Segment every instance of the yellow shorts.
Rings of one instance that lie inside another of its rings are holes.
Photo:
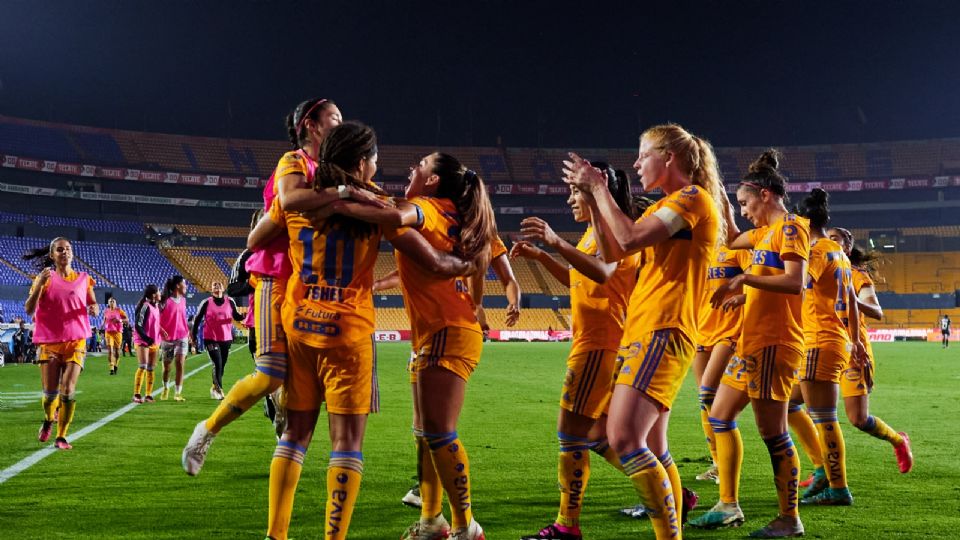
[[[728,364],[721,383],[748,394],[751,399],[771,399],[777,401],[789,401],[792,389],[796,382],[803,354],[795,349],[780,345],[771,345],[751,354],[733,356]]]
[[[376,372],[375,347],[372,336],[349,344],[331,348],[318,348],[295,341],[289,343],[289,376],[286,382],[287,409],[301,411],[319,410],[321,403],[326,402],[328,412],[338,414],[367,414],[379,411],[379,393]]]
[[[265,276],[257,276],[255,280],[254,307],[254,326],[257,340],[255,353],[256,357],[269,357],[285,360],[287,356],[287,343],[282,323],[281,310],[286,291],[287,280]],[[282,378],[280,366],[274,366],[278,372],[275,376]]]
[[[612,392],[615,372],[618,362],[618,351],[604,350],[596,350],[575,354],[568,357],[566,374],[563,384],[560,406],[566,410],[584,416],[596,419],[607,412]]]
[[[146,350],[150,352],[158,352],[160,347],[159,343],[155,343],[152,345],[148,345],[150,346],[137,344],[136,346],[139,350],[141,348]]]
[[[841,345],[837,345],[819,348],[808,349],[800,368],[800,381],[815,381],[839,383],[843,372],[850,362],[850,351]]]
[[[121,348],[122,342],[122,332],[105,332],[105,336],[106,346],[109,348],[113,348],[117,349]]]
[[[60,360],[65,363],[74,363],[79,365],[82,369],[85,363],[86,349],[86,339],[78,339],[71,341],[38,345],[38,363],[48,362],[55,359]]]
[[[713,344],[709,345],[697,345],[696,352],[712,352],[714,348],[718,345],[725,345],[730,348],[736,350],[736,339],[732,338],[723,338]]]
[[[428,338],[418,351],[414,369],[417,373],[429,367],[439,366],[452,372],[464,380],[468,380],[478,364],[483,344],[483,333],[471,329],[460,327],[447,327],[438,331]]]
[[[868,357],[866,365],[862,367],[858,367],[848,364],[842,374],[840,381],[840,390],[842,398],[869,395],[872,391],[874,384],[875,365],[873,359]]]
[[[639,390],[660,404],[663,410],[668,410],[672,405],[692,362],[695,351],[695,344],[686,334],[674,327],[650,332],[641,336],[639,340],[632,336],[625,336],[620,348],[624,359],[616,379],[616,384],[628,385]]]

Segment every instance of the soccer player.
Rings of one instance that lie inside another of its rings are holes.
[[[589,224],[576,247],[557,235],[546,221],[536,217],[525,218],[521,223],[522,239],[511,248],[511,257],[523,257],[538,261],[556,279],[570,288],[572,319],[572,346],[566,362],[567,370],[562,386],[557,427],[559,446],[557,476],[561,495],[559,511],[555,520],[535,534],[521,536],[523,540],[551,539],[562,540],[582,540],[579,524],[582,505],[590,475],[590,451],[596,451],[616,468],[622,470],[619,458],[607,443],[601,418],[608,411],[628,300],[636,281],[640,255],[630,255],[619,261],[606,262],[600,255],[594,232],[590,226],[590,212],[578,188],[571,186],[567,201],[576,222]],[[628,181],[620,181],[612,168],[604,162],[590,162],[606,174],[608,191],[613,194],[619,209],[630,218],[636,218]],[[563,263],[536,246],[535,242],[551,247],[563,258]]]
[[[742,287],[744,291],[742,328],[737,354],[727,366],[711,410],[710,421],[716,441],[718,474],[720,478],[720,501],[709,511],[690,522],[693,527],[712,528],[742,525],[744,519],[738,500],[743,447],[736,419],[748,403],[752,405],[758,429],[770,453],[779,505],[779,515],[765,527],[751,533],[750,537],[769,538],[803,535],[804,530],[798,514],[797,487],[800,463],[787,428],[787,406],[803,356],[802,294],[809,250],[809,231],[806,220],[786,212],[786,179],[778,170],[778,152],[769,149],[751,164],[737,191],[741,214],[756,226],[730,244],[730,249],[754,249],[754,255],[749,271],[732,278],[718,287],[711,299],[712,307],[728,309],[742,301],[732,293]]]
[[[951,321],[948,314],[944,314],[940,320],[939,325],[942,337],[942,348],[949,348],[949,341],[951,326]]]
[[[590,212],[594,232],[604,261],[617,261],[640,251],[644,260],[628,306],[621,351],[624,361],[616,380],[607,425],[608,440],[648,510],[657,539],[681,538],[681,518],[677,508],[683,492],[678,471],[669,451],[667,433],[670,409],[693,358],[700,299],[706,286],[707,270],[717,247],[726,241],[732,216],[710,143],[673,124],[652,127],[642,134],[636,167],[645,192],[660,187],[666,196],[649,207],[636,223],[618,208],[602,173],[574,153],[565,163],[565,182],[579,189]]]
[[[187,283],[181,275],[174,275],[166,281],[159,304],[160,316],[160,330],[163,340],[161,344],[161,351],[163,364],[162,379],[163,389],[160,396],[160,400],[166,400],[169,395],[169,379],[171,362],[175,362],[175,401],[180,402],[186,401],[182,395],[184,368],[185,359],[189,348],[190,328],[187,321],[186,310],[186,299]]]
[[[110,375],[114,375],[117,373],[122,346],[124,324],[129,322],[128,316],[123,309],[119,308],[115,298],[112,297],[107,301],[108,307],[103,313],[104,328],[110,371]]]
[[[874,385],[875,365],[873,351],[867,332],[866,316],[877,320],[882,319],[882,310],[877,297],[871,275],[872,262],[878,255],[864,252],[854,244],[854,238],[849,230],[837,227],[827,230],[829,238],[841,245],[851,261],[853,273],[852,277],[858,306],[860,310],[860,336],[866,351],[866,360],[858,366],[852,362],[847,367],[840,382],[840,391],[843,398],[847,417],[856,428],[878,439],[885,440],[893,446],[900,473],[907,473],[912,469],[913,461],[910,438],[905,432],[896,432],[881,419],[870,414],[869,397]]]
[[[839,505],[851,505],[853,500],[847,485],[845,444],[836,411],[841,376],[849,363],[861,367],[865,353],[860,338],[859,311],[852,285],[852,272],[850,262],[840,245],[827,237],[825,228],[829,220],[828,193],[816,187],[801,203],[798,213],[809,220],[811,244],[803,305],[803,324],[806,353],[800,369],[800,388],[810,416],[816,426],[824,465],[815,471],[815,479],[800,498],[802,504]]]
[[[55,412],[59,406],[62,410],[59,418],[55,447],[66,451],[73,447],[65,438],[75,413],[77,380],[84,367],[87,337],[90,333],[90,316],[98,316],[99,309],[94,292],[95,281],[86,273],[75,271],[72,266],[74,256],[70,240],[58,236],[46,247],[33,250],[23,257],[27,260],[35,260],[39,272],[32,285],[25,306],[26,313],[34,318],[34,343],[39,345],[38,363],[45,374],[43,378],[43,404],[44,418],[38,436],[39,442],[46,442],[51,434]]]
[[[161,339],[158,303],[160,298],[160,292],[155,284],[148,284],[145,288],[142,296],[135,309],[134,341],[138,363],[138,367],[135,377],[134,395],[132,399],[133,403],[155,402],[152,395],[155,377],[154,371]],[[141,394],[141,389],[145,383],[145,393]]]
[[[245,316],[239,312],[235,302],[232,298],[224,296],[224,285],[217,280],[211,283],[211,296],[203,300],[200,304],[194,320],[191,332],[193,341],[196,342],[199,326],[203,325],[203,337],[207,351],[213,367],[212,374],[211,399],[223,400],[222,380],[233,339],[233,321],[242,322]]]

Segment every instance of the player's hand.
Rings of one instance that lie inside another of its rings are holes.
[[[88,310],[88,314],[92,316],[96,316],[99,315],[100,310],[99,309],[99,305],[97,304],[90,304],[92,305],[88,305],[87,310]]]
[[[49,281],[52,271],[51,267],[47,267],[40,272],[38,276],[38,285],[41,287],[45,285]]]
[[[865,367],[868,361],[868,356],[863,343],[859,341],[855,341],[852,345],[851,356],[851,361],[854,366],[858,368],[862,368]]]
[[[511,327],[515,326],[519,320],[520,316],[520,307],[515,304],[511,304],[507,306],[506,317],[506,326]]]
[[[367,204],[380,208],[388,206],[395,206],[392,200],[383,198],[370,191],[364,189],[360,189],[353,186],[348,186],[347,191],[350,199],[360,203]]]
[[[514,243],[510,251],[509,256],[512,259],[520,258],[537,259],[543,251],[528,241],[522,240]]]
[[[564,182],[577,188],[583,192],[590,193],[599,189],[606,189],[607,179],[605,174],[599,169],[593,166],[586,160],[572,152],[568,154],[571,159],[563,161]]]
[[[711,297],[710,301],[711,305],[714,309],[718,309],[722,308],[726,297],[734,291],[739,289],[742,284],[742,274],[730,279],[720,285]]]
[[[724,301],[722,305],[722,308],[725,313],[730,311],[736,309],[745,304],[746,298],[746,294],[737,294],[739,295],[734,295]]]
[[[540,218],[536,217],[525,218],[521,222],[521,233],[525,240],[536,241],[542,242],[551,247],[556,247],[562,240],[553,230],[547,222]]]
[[[322,226],[323,222],[338,211],[342,206],[340,201],[338,201],[319,208],[301,212],[301,216],[309,220],[314,227],[318,227]]]
[[[490,329],[487,320],[484,308],[478,305],[476,308],[475,315],[477,319],[483,333],[486,334],[488,333]]]
[[[162,328],[160,329],[161,333],[161,334],[164,340],[168,340],[169,338],[169,333]]]

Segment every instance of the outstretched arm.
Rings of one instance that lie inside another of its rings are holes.
[[[465,261],[451,254],[440,251],[435,248],[416,230],[410,229],[390,240],[393,246],[402,253],[415,261],[422,267],[432,273],[446,277],[454,277],[472,274],[475,269],[473,262]]]

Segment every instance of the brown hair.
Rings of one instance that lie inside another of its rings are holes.
[[[436,195],[437,197],[450,199],[454,204],[460,217],[461,228],[456,249],[457,253],[464,258],[482,263],[489,258],[491,241],[497,234],[497,230],[494,213],[484,182],[475,171],[466,168],[459,160],[448,154],[436,152],[432,173],[437,175],[440,179]],[[485,269],[484,263],[477,266]]]
[[[305,119],[310,119],[315,121],[319,119],[319,115],[323,110],[336,105],[332,100],[320,98],[314,98],[302,102],[290,113],[286,116],[285,121],[289,140],[295,149],[300,149],[307,138],[305,123]]]
[[[781,156],[780,152],[774,148],[770,148],[762,153],[748,168],[748,172],[741,181],[740,188],[746,188],[758,195],[761,189],[765,189],[783,198],[784,204],[788,204],[790,200],[786,190],[788,179],[779,172],[779,163]]]

